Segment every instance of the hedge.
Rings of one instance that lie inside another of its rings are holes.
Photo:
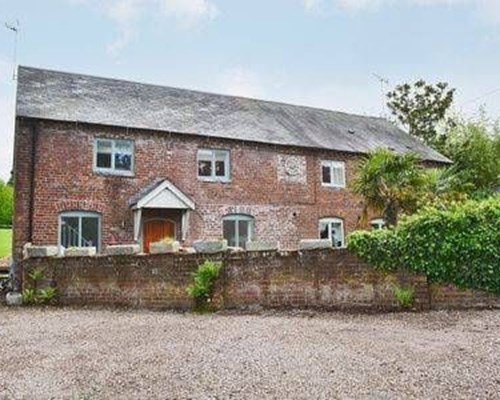
[[[428,208],[410,217],[406,217],[394,228],[375,231],[356,231],[348,237],[348,247],[361,258],[378,268],[388,270],[403,268],[426,275],[431,282],[443,282],[452,283],[460,287],[484,290],[500,294],[500,195],[483,201],[472,201],[454,205],[445,210]]]

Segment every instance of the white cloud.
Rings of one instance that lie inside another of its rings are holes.
[[[106,47],[109,54],[115,57],[118,56],[119,52],[128,45],[134,36],[135,32],[135,25],[141,16],[143,3],[143,0],[122,0],[118,1],[113,1],[105,3],[104,7],[104,11],[108,18],[117,24],[119,33],[115,40]]]
[[[428,7],[443,6],[471,6],[482,15],[481,16],[491,21],[500,22],[500,0],[302,0],[305,9],[308,11],[319,8],[320,4],[328,4],[341,11],[354,12],[378,9],[382,7],[393,6],[391,7],[414,6]]]
[[[310,11],[317,7],[320,2],[320,0],[303,0],[303,2],[304,6],[307,11]]]
[[[238,66],[229,69],[222,73],[218,80],[216,91],[231,95],[256,98],[257,97],[265,97],[265,92],[263,88],[263,85],[259,77],[252,71],[248,68],[242,66]]]
[[[214,4],[207,0],[161,0],[163,12],[167,15],[174,17],[183,28],[190,28],[203,22],[213,20],[218,14],[218,9]]]
[[[213,20],[218,14],[218,10],[215,4],[210,0],[108,0],[104,1],[94,0],[66,0],[70,5],[89,7],[97,10],[102,13],[116,25],[118,30],[118,35],[113,42],[107,46],[108,53],[113,56],[117,56],[123,48],[124,48],[133,40],[137,33],[139,23],[146,13],[163,16],[174,20],[177,26],[183,29],[193,29],[206,22]]]

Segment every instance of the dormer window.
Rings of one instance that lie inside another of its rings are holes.
[[[132,174],[133,170],[134,154],[133,141],[120,139],[95,139],[94,160],[94,170],[98,172],[105,172],[115,174]]]

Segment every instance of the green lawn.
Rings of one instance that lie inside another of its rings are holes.
[[[11,229],[0,229],[0,258],[3,257],[7,256],[11,254],[12,230]]]

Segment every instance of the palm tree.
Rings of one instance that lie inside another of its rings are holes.
[[[365,198],[364,216],[366,217],[368,210],[371,209],[382,214],[388,226],[397,224],[399,214],[403,211],[409,213],[415,211],[425,183],[423,169],[420,165],[420,159],[415,153],[400,155],[388,149],[378,148],[370,153],[368,157],[361,161],[353,185],[354,192]]]

